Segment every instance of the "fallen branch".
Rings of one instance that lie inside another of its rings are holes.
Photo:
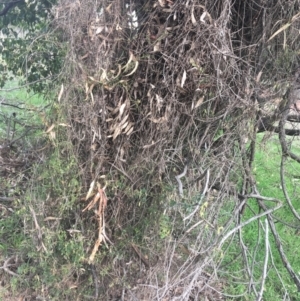
[[[270,227],[279,253],[284,266],[290,275],[296,285],[298,289],[299,292],[300,290],[300,280],[299,278],[292,268],[284,252],[282,244],[278,233],[275,226],[272,216],[268,214],[267,216]],[[263,210],[266,210],[267,208],[264,204],[263,202],[259,201],[258,203]]]
[[[13,276],[19,277],[19,275],[11,271],[8,267],[13,265],[11,264],[9,264],[12,259],[14,259],[14,256],[12,256],[8,258],[4,263],[2,267],[0,267],[0,269],[2,269],[7,273]]]
[[[221,240],[219,243],[219,248],[221,248],[224,243],[229,237],[240,229],[254,221],[264,216],[268,216],[271,213],[277,210],[281,207],[282,207],[282,203],[280,201],[273,198],[269,198],[261,196],[255,195],[251,195],[248,197],[254,198],[254,197],[259,200],[271,200],[275,201],[279,203],[276,207],[269,209],[266,208],[266,206],[264,206],[264,212],[255,216],[254,216],[241,224],[237,226],[226,234]]]

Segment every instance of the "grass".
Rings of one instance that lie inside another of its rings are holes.
[[[40,95],[29,92],[24,88],[18,88],[19,79],[15,79],[6,83],[6,85],[1,89],[0,90],[0,98],[5,101],[2,102],[8,102],[5,100],[7,100],[12,104],[16,104],[16,105],[20,103],[24,105],[29,108],[32,107],[39,106],[44,104],[44,100],[43,99]],[[0,108],[1,112],[9,112],[13,110],[18,110],[18,109],[8,106],[4,105],[0,105]]]
[[[297,226],[299,222],[293,216],[285,200],[281,185],[280,178],[281,149],[277,136],[275,136],[258,147],[255,157],[254,168],[258,188],[262,196],[273,197],[282,200],[283,206],[273,214],[274,216],[285,223]],[[282,263],[279,253],[276,248],[275,242],[270,232],[269,236],[270,246],[270,255],[267,278],[264,288],[264,300],[280,301],[283,300],[300,300],[300,294]],[[254,281],[257,291],[260,287],[259,285],[262,275],[265,256],[265,234],[262,228],[264,218],[259,221],[253,222],[243,228],[242,233],[244,243],[246,247],[250,266],[252,266],[254,274]],[[295,229],[280,222],[276,222],[276,228],[279,234],[286,255],[295,272],[300,276],[300,264],[298,251],[300,247],[299,233]],[[228,288],[229,295],[237,295],[245,293],[246,289],[245,282],[236,280],[246,276],[243,263],[242,256],[236,259],[238,255],[236,245],[233,244],[229,251],[225,262],[234,261],[229,266],[229,271],[228,275],[231,279],[231,283],[237,283]],[[288,158],[285,167],[286,186],[294,207],[299,214],[300,212],[300,187],[298,184],[300,173],[300,165]],[[243,214],[242,221],[246,221],[254,215],[260,213],[259,208],[255,200],[249,200],[247,208]],[[292,151],[300,156],[300,145],[299,140],[289,138]],[[255,296],[246,293],[243,297],[235,298],[231,300],[255,300]],[[264,202],[268,208],[275,205],[270,202]],[[258,139],[262,141],[262,135]]]
[[[27,92],[25,88],[19,88],[19,79],[15,79],[11,81],[8,81],[2,89],[0,89],[0,94],[1,96],[9,99],[14,98],[16,99],[25,101],[27,105],[37,105],[41,104],[41,98],[39,95],[31,93],[32,92]]]
[[[45,109],[47,103],[41,96],[28,91],[24,88],[20,89],[18,87],[18,79],[7,82],[4,88],[0,90],[0,139],[4,138],[10,140],[12,137],[12,133],[7,132],[9,127],[15,126],[15,132],[13,138],[17,138],[22,135],[25,128],[25,126],[27,131],[30,127],[43,127],[45,123],[47,111]],[[35,131],[35,134],[42,133],[39,131]],[[32,134],[32,131],[28,131]]]

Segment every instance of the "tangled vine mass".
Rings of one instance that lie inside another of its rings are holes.
[[[158,256],[156,266],[132,245],[133,249],[148,268],[161,266],[161,280],[146,272],[143,279],[149,285],[139,293],[152,300],[169,300],[172,292],[182,300],[206,294],[211,301],[222,297],[221,291],[226,282],[223,276],[216,281],[222,268],[222,258],[217,250],[231,243],[229,236],[241,229],[241,216],[249,198],[256,199],[262,216],[266,216],[279,249],[281,244],[271,214],[282,202],[260,194],[252,169],[257,132],[272,131],[278,132],[285,155],[293,157],[286,143],[286,135],[295,135],[298,131],[285,128],[289,110],[295,100],[292,96],[298,83],[297,60],[299,17],[298,19],[299,1],[202,0],[175,0],[139,1],[103,0],[67,1],[61,0],[53,10],[55,28],[67,43],[67,54],[63,72],[64,92],[61,102],[70,128],[69,135],[80,163],[82,178],[87,192],[92,183],[100,182],[106,177],[108,200],[105,216],[106,222],[113,230],[129,223],[137,227],[143,218],[153,214],[146,211],[161,197],[174,198],[176,205],[172,207],[160,200],[156,208],[174,217],[174,230],[182,230],[168,246],[164,256]],[[194,252],[189,251],[189,259],[176,258],[172,252],[172,246],[180,245],[190,234],[194,237]],[[289,265],[283,251],[281,257],[296,285],[300,289],[299,278]],[[260,299],[260,290],[252,283],[253,275],[246,269],[250,289]],[[143,204],[137,192],[148,190],[146,200]],[[111,183],[122,183],[122,187],[109,191]],[[205,210],[205,227],[197,218]],[[164,188],[166,183],[175,188],[169,195]],[[273,201],[276,205],[270,209],[263,201]],[[240,240],[241,255],[246,256],[246,250]],[[189,210],[179,204],[190,204]],[[225,206],[229,211],[225,215]]]

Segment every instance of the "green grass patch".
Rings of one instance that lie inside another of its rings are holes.
[[[255,155],[254,170],[259,191],[264,196],[277,198],[282,201],[283,206],[274,213],[276,228],[280,237],[286,255],[293,269],[300,277],[300,268],[299,253],[300,245],[299,234],[296,228],[300,224],[293,215],[284,197],[280,178],[281,148],[278,138],[274,136],[269,140],[258,147]],[[270,252],[267,277],[264,287],[264,300],[280,301],[283,300],[300,300],[300,295],[290,276],[284,266],[282,262],[270,229],[269,230]],[[259,292],[265,257],[265,246],[264,217],[245,226],[242,230],[242,235],[249,266],[253,273],[253,284]],[[237,233],[231,245],[224,260],[224,265],[228,263],[228,276],[229,282],[234,284],[227,288],[230,295],[244,295],[231,300],[255,300],[255,296],[247,293],[247,282],[248,276],[244,264],[245,262],[241,253],[236,247],[239,240]],[[300,175],[300,165],[293,160],[286,158],[284,175],[285,179],[285,184],[292,203],[296,211],[300,214],[300,201],[299,197],[300,193],[299,179]],[[242,217],[242,223],[255,215],[261,213],[256,201],[249,199],[247,207]],[[288,137],[291,150],[298,155],[300,155],[300,144],[298,139]],[[269,209],[276,205],[271,202],[264,202]],[[285,299],[288,293],[289,299]],[[245,278],[245,282],[240,280]],[[262,135],[259,140],[261,143]]]

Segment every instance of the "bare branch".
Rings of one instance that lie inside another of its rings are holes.
[[[283,155],[287,155],[299,163],[300,163],[300,157],[289,150],[286,139],[286,131],[284,127],[285,126],[288,114],[288,109],[290,106],[291,101],[292,103],[292,99],[290,99],[287,103],[284,111],[282,114],[279,124],[279,138],[281,145]]]
[[[263,270],[261,286],[258,297],[257,296],[257,301],[261,301],[263,296],[264,286],[267,275],[268,262],[269,254],[269,234],[268,221],[269,220],[265,219],[265,258]]]
[[[1,101],[0,104],[1,105],[13,107],[18,109],[22,109],[23,111],[24,108],[17,105],[12,104],[8,103],[5,103]]]
[[[276,245],[281,258],[284,266],[288,272],[299,290],[300,290],[300,280],[296,273],[295,273],[288,260],[286,255],[285,254],[280,238],[275,226],[273,219],[271,215],[267,215],[267,216],[272,233],[275,240]],[[259,201],[259,205],[265,210],[267,210],[267,208],[264,204],[263,202]]]
[[[243,258],[246,270],[247,273],[249,278],[248,289],[253,291],[256,296],[258,296],[258,294],[256,288],[254,284],[254,274],[253,272],[254,268],[253,264],[250,268],[249,259],[249,252],[247,249],[247,248],[244,243],[241,229],[238,230],[239,234],[239,242],[241,247],[242,253]],[[255,261],[253,260],[252,260],[253,262]]]
[[[281,185],[285,198],[292,213],[299,222],[300,220],[300,216],[294,207],[289,196],[285,182],[284,169],[284,161],[286,160],[285,156],[282,156],[281,161],[280,171]]]
[[[272,198],[268,198],[261,196],[256,196],[255,198],[262,200],[262,199],[267,200],[272,200],[277,202],[279,204],[275,207],[270,209],[268,209],[265,207],[264,206],[265,211],[262,213],[254,216],[241,224],[237,226],[233,229],[224,235],[218,245],[219,247],[220,248],[230,236],[240,229],[254,221],[264,216],[268,216],[271,213],[277,210],[281,207],[282,207],[282,203],[281,202],[277,200]]]
[[[280,126],[275,126],[273,125],[274,121],[265,119],[263,123],[262,121],[259,125],[258,130],[257,132],[259,133],[268,131],[271,132],[280,133],[281,129],[280,130]],[[284,128],[283,130],[285,135],[292,136],[299,136],[300,134],[300,130],[298,129],[288,129]],[[294,118],[290,121],[295,122]]]

